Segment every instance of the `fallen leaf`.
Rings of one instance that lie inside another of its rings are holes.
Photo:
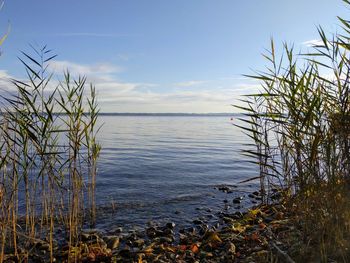
[[[147,254],[151,254],[153,252],[153,248],[155,245],[155,243],[151,243],[150,245],[143,250],[143,252]]]
[[[252,233],[251,237],[250,237],[252,241],[260,241],[259,236],[257,233]]]
[[[217,233],[214,232],[210,234],[208,240],[208,241],[213,242],[223,243],[222,242],[222,241],[220,237],[219,237]]]
[[[187,248],[187,246],[185,245],[180,245],[179,248],[180,250],[185,251]]]
[[[235,232],[241,233],[245,231],[246,229],[247,228],[239,223],[237,223],[232,226],[232,230]]]
[[[191,251],[196,254],[197,253],[199,252],[199,249],[197,245],[196,244],[192,244],[191,247]]]
[[[266,224],[262,223],[260,223],[259,226],[260,229],[265,229],[267,227]]]

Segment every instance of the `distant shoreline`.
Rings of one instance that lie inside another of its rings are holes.
[[[189,116],[200,117],[202,116],[207,117],[214,116],[218,117],[222,116],[227,117],[239,116],[243,114],[239,113],[99,113],[99,115],[104,116]]]
[[[241,113],[110,113],[106,112],[104,113],[100,112],[99,115],[102,116],[164,116],[171,117],[171,116],[178,117],[182,117],[180,116],[187,117],[235,117],[244,115]],[[64,113],[52,113],[52,115],[67,115]],[[4,112],[0,111],[0,116],[1,116],[7,113],[5,112]]]

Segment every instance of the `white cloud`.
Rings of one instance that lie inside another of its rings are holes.
[[[190,80],[190,81],[175,83],[176,86],[183,87],[188,87],[195,86],[206,83],[208,81],[198,80]]]
[[[88,64],[81,64],[69,61],[53,61],[50,66],[50,70],[54,70],[61,75],[64,70],[69,69],[73,78],[83,75],[87,76],[87,81],[95,85],[98,97],[99,104],[102,112],[183,112],[194,113],[217,112],[233,112],[237,111],[230,105],[236,103],[237,98],[241,95],[256,92],[258,85],[250,81],[231,79],[205,80],[193,80],[185,82],[173,83],[169,83],[169,88],[152,83],[130,82],[120,81],[118,74],[121,70],[120,67],[108,63]],[[0,71],[0,87],[6,88],[10,87],[2,78],[12,78],[6,71]],[[49,89],[54,88],[58,85],[58,81],[55,77],[50,85]],[[181,87],[192,87],[195,86],[195,89],[184,89]]]
[[[136,37],[140,35],[134,34],[123,34],[107,33],[103,33],[85,32],[73,32],[71,33],[63,33],[53,34],[53,36],[64,37],[98,37],[111,38],[115,38],[132,37]]]
[[[12,77],[6,70],[0,70],[0,87],[1,93],[11,91],[15,90],[14,89],[13,85],[11,83],[11,79],[13,79],[13,75]]]
[[[302,42],[302,44],[308,47],[312,47],[320,45],[323,45],[323,41],[319,39],[313,39],[311,40],[307,40],[309,41]]]
[[[98,63],[91,65],[74,63],[69,61],[60,61],[56,60],[50,62],[50,69],[53,70],[58,73],[61,73],[67,70],[69,70],[71,74],[76,75],[93,76],[100,75],[105,76],[114,73],[118,73],[122,71],[122,68],[108,63]]]

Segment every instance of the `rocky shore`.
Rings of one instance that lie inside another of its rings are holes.
[[[281,241],[286,233],[294,230],[284,206],[277,201],[274,205],[257,205],[244,212],[237,211],[232,213],[223,211],[216,215],[218,219],[215,225],[208,225],[199,218],[193,220],[193,226],[184,228],[171,222],[161,225],[151,221],[144,229],[124,232],[121,227],[104,231],[91,229],[82,231],[79,244],[75,247],[70,248],[62,242],[56,242],[54,249],[54,257],[56,262],[82,262],[135,262],[139,263],[156,262],[266,262],[277,256],[282,257],[282,261],[287,262],[289,257],[284,251],[288,248]],[[49,262],[49,244],[43,240],[35,240],[19,251],[20,258],[28,262]],[[5,257],[5,262],[18,262],[17,258],[9,252]],[[253,192],[246,197],[259,202],[259,192]],[[229,202],[233,205],[238,205],[241,201],[241,196],[229,201],[224,199],[225,204]],[[230,187],[222,186],[217,189],[223,191],[231,191]]]

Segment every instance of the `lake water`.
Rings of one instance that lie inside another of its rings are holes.
[[[136,226],[143,227],[148,221],[173,221],[182,225],[190,224],[192,220],[199,217],[208,221],[214,220],[211,215],[226,208],[223,199],[227,199],[226,209],[234,209],[232,199],[239,196],[245,195],[250,191],[254,191],[256,186],[252,183],[248,184],[238,184],[233,193],[227,194],[217,190],[215,186],[223,184],[234,185],[243,180],[257,175],[257,167],[244,161],[240,151],[248,141],[248,137],[232,124],[237,120],[228,116],[103,116],[99,117],[103,126],[98,137],[102,147],[98,168],[97,191],[96,195],[98,204],[98,227],[121,226],[128,229]],[[244,206],[250,206],[249,199],[243,201]]]

